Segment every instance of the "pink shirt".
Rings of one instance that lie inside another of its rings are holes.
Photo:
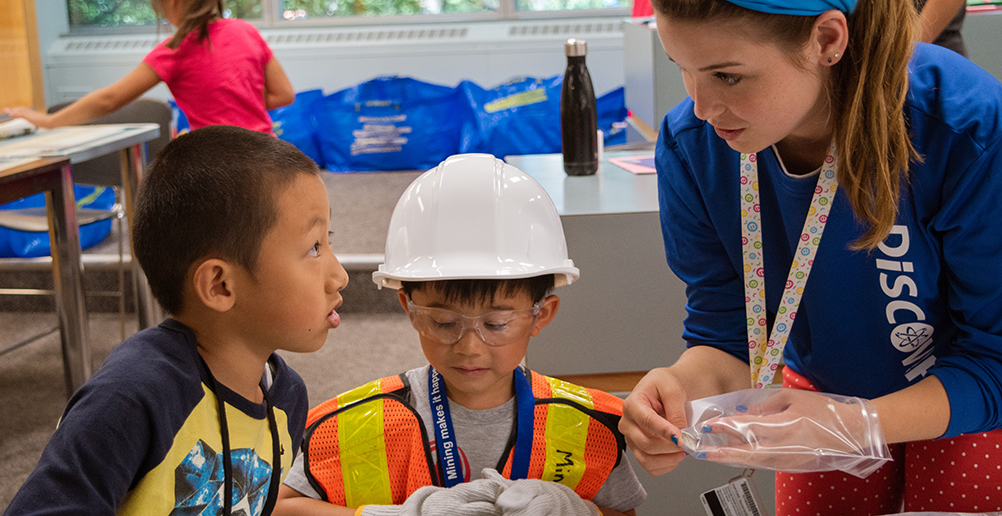
[[[186,115],[192,130],[209,125],[233,125],[272,134],[272,122],[265,107],[264,94],[264,68],[272,57],[272,52],[254,26],[240,19],[220,19],[209,24],[209,38],[198,42],[198,31],[194,31],[186,36],[177,49],[169,49],[163,41],[143,59],[167,85],[179,107]]]

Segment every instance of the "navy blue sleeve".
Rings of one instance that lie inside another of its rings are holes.
[[[185,340],[193,337],[159,327],[145,330],[132,337],[115,349],[98,372],[73,395],[64,411],[57,429],[44,450],[38,463],[6,510],[5,515],[115,514],[126,495],[148,472],[161,462],[172,445],[173,437],[202,397],[201,378],[192,357],[194,347]]]
[[[104,385],[99,381],[86,383],[71,399],[63,415],[58,428],[45,448],[38,464],[15,497],[5,513],[9,515],[100,514],[114,514],[136,476],[150,443],[151,427],[148,412],[128,391]]]
[[[741,256],[723,244],[728,241],[740,242],[737,178],[727,182],[738,170],[737,153],[724,151],[720,155],[702,158],[688,154],[677,140],[671,124],[673,117],[692,110],[692,102],[687,100],[675,108],[665,119],[656,148],[656,155],[661,223],[667,262],[674,273],[686,284],[687,310],[683,336],[688,346],[709,345],[722,350],[747,363],[748,357],[742,276],[734,261],[740,264]],[[694,138],[700,145],[701,131],[684,127],[686,141]],[[717,169],[730,163],[734,174]],[[695,150],[703,154],[712,153],[712,146]],[[717,202],[717,209],[710,210],[708,202]],[[734,210],[720,209],[725,205],[734,205]]]
[[[1002,87],[997,79],[964,58],[936,46],[918,44],[911,65],[908,120],[916,147],[924,157],[923,164],[913,167],[926,173],[911,178],[910,191],[917,192],[918,222],[928,228],[928,236],[938,247],[942,267],[940,292],[946,299],[948,316],[957,329],[947,352],[939,356],[929,372],[942,382],[950,400],[951,420],[944,437],[1002,429],[1002,237],[998,228],[1002,217]]]
[[[952,352],[940,358],[930,370],[943,384],[950,399],[951,419],[945,437],[1002,428],[1002,237],[999,232],[999,223],[1002,219],[1002,141],[995,139],[968,168],[953,174],[944,193],[945,203],[931,225],[940,233],[947,295],[952,318],[958,329]]]

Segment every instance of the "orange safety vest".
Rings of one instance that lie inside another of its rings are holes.
[[[326,401],[309,412],[302,448],[307,480],[325,500],[337,505],[353,508],[368,504],[401,504],[417,489],[430,485],[442,485],[433,458],[425,425],[415,409],[408,402],[411,388],[402,374],[371,382]],[[584,499],[591,500],[619,462],[626,445],[618,426],[622,411],[622,400],[602,391],[581,387],[558,379],[527,371],[535,401],[533,442],[528,477],[563,483]],[[515,442],[513,434],[497,467],[506,478],[510,478],[512,452]]]

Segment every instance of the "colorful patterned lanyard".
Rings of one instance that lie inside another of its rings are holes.
[[[790,270],[771,334],[768,339],[766,333],[767,325],[762,237],[757,160],[756,154],[741,154],[740,161],[741,180],[742,238],[746,315],[752,388],[772,387],[787,342],[828,216],[837,185],[835,170],[837,163],[834,143],[830,148],[824,162]]]

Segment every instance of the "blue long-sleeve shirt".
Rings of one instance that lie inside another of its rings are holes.
[[[785,363],[825,392],[873,398],[903,389],[932,373],[942,382],[950,399],[951,419],[944,437],[1002,428],[1002,142],[1002,86],[994,77],[953,52],[919,43],[910,65],[910,80],[905,112],[913,144],[924,160],[911,166],[909,180],[903,183],[896,226],[880,248],[869,252],[849,249],[866,229],[855,217],[843,190],[837,193],[785,352]],[[656,151],[662,228],[668,264],[687,285],[687,313],[684,336],[688,346],[711,345],[748,362],[743,283],[739,190],[739,155],[714,133],[712,126],[694,116],[692,100],[687,99],[666,115]],[[758,153],[767,309],[771,325],[819,175],[793,176],[786,173],[772,148]]]

